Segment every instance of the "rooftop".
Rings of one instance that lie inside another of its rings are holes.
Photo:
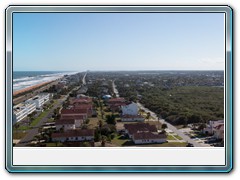
[[[54,133],[52,134],[52,138],[59,138],[66,137],[64,138],[72,137],[87,136],[94,136],[94,130],[92,129],[83,129],[81,130],[69,130],[65,132],[61,133]]]

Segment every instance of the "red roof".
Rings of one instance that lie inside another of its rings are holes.
[[[83,129],[81,130],[69,130],[65,132],[61,133],[54,133],[52,134],[52,138],[60,138],[64,137],[66,138],[73,137],[88,136],[94,136],[94,130],[90,129]]]
[[[224,124],[219,124],[219,125],[214,128],[218,130],[223,130],[224,128]]]
[[[59,125],[70,124],[75,124],[75,120],[73,119],[59,119],[61,120],[57,120],[55,124],[55,125]]]
[[[78,115],[68,116],[64,116],[63,120],[64,119],[75,119],[73,120],[81,119],[81,120],[86,118],[87,115],[85,114],[86,115],[81,114],[83,115]]]
[[[61,114],[72,114],[76,115],[83,114],[87,114],[88,110],[86,109],[62,109],[61,112]]]
[[[133,135],[133,139],[136,140],[145,139],[143,140],[156,139],[161,139],[166,138],[168,137],[164,134],[154,134],[150,132],[142,132],[138,133],[134,133]]]
[[[121,102],[125,102],[125,99],[123,98],[111,98],[113,99],[109,99],[108,102],[111,103]]]
[[[147,123],[136,123],[132,124],[126,124],[124,125],[125,129],[127,129],[130,135],[131,134],[143,132],[157,132],[157,129],[155,125],[151,125]]]
[[[83,104],[75,103],[74,106],[75,109],[92,109],[93,108],[92,104]]]

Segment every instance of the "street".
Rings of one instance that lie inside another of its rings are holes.
[[[167,122],[163,119],[161,119],[159,120],[163,125],[163,123],[167,124],[168,129],[169,129],[173,132],[177,134],[179,136],[185,141],[189,143],[193,144],[194,147],[203,147],[208,145],[204,145],[197,142],[192,139],[188,136],[184,134],[184,133],[179,130],[174,126]],[[153,112],[146,108],[140,103],[138,101],[137,105],[146,112],[149,112],[151,116],[152,116],[155,121],[158,121],[158,119],[157,115]]]

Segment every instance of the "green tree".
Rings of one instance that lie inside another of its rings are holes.
[[[163,123],[165,124],[162,124],[162,129],[164,129],[168,128],[167,124]]]

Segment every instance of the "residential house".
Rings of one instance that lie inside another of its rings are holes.
[[[161,143],[166,142],[166,138],[167,138],[166,134],[159,134],[155,125],[151,125],[147,123],[137,123],[135,124],[126,124],[124,125],[125,129],[125,131],[135,144],[144,144],[157,143]]]
[[[69,116],[84,116],[84,119],[87,119],[88,115],[88,113],[87,109],[62,109],[61,112],[61,118],[67,118]]]
[[[133,102],[122,106],[121,109],[122,107],[122,115],[138,115],[138,107],[136,103]]]
[[[221,124],[224,124],[224,120],[217,120],[215,121],[209,121],[209,123],[205,126],[207,127],[203,129],[203,133],[206,134],[212,135],[214,132],[215,127],[216,127]]]
[[[56,128],[57,131],[61,130],[63,127],[63,131],[65,131],[72,130],[76,128],[75,124],[75,120],[73,119],[59,119],[61,120],[57,120],[55,124]]]
[[[217,139],[224,139],[224,124],[220,124],[214,128],[213,132],[213,136]]]
[[[145,144],[158,143],[162,143],[166,142],[166,138],[167,138],[166,134],[155,134],[151,132],[139,132],[141,133],[137,133],[133,134],[133,135],[132,139],[135,144]]]
[[[59,133],[53,133],[52,136],[52,141],[63,142],[69,141],[70,142],[74,142],[81,141],[79,142],[86,141],[94,141],[94,130],[90,129],[82,129],[80,130],[69,130],[65,132]]]

